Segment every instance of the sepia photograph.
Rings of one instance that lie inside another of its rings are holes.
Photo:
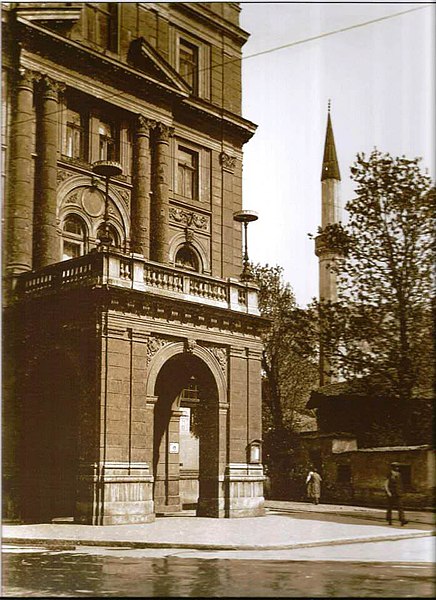
[[[435,396],[436,54],[436,3],[311,1],[279,2],[1,2],[2,270],[1,597],[433,598],[436,593],[434,403]]]

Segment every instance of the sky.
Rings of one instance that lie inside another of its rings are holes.
[[[358,152],[370,153],[374,148],[395,156],[422,157],[422,165],[435,180],[435,53],[436,5],[415,3],[242,2],[241,7],[240,26],[252,35],[243,48],[243,116],[259,125],[255,135],[244,147],[243,208],[256,211],[260,219],[248,226],[248,251],[250,260],[257,263],[283,266],[285,280],[292,285],[299,305],[303,306],[318,295],[318,264],[314,252],[314,242],[307,233],[316,233],[321,213],[321,186],[320,179],[326,127],[328,99],[331,99],[331,115],[341,176],[341,196],[343,205],[353,195],[353,182],[349,179],[350,168]],[[301,41],[301,43],[274,51],[273,49]],[[337,31],[316,40],[304,40]],[[378,21],[359,27],[355,26],[369,21]],[[387,19],[382,17],[404,13]]]

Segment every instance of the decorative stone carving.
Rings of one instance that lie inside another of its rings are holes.
[[[212,347],[208,347],[208,349],[214,356],[218,361],[221,368],[224,374],[228,373],[227,372],[227,364],[228,360],[227,355],[227,349],[222,347],[214,346]]]
[[[79,204],[79,200],[78,195],[79,197],[79,191],[77,190],[69,194],[65,201],[65,204],[73,204],[77,205]]]
[[[157,138],[161,141],[165,142],[169,142],[169,140],[174,134],[175,129],[160,122],[157,122],[154,126],[153,128],[156,134]]]
[[[121,192],[120,190],[120,195],[127,208],[129,208],[130,204],[130,193],[126,190],[122,190]]]
[[[197,344],[197,342],[193,339],[189,339],[185,341],[185,351],[188,353],[192,353],[195,348]]]
[[[18,79],[17,83],[18,87],[33,90],[33,82],[41,80],[41,74],[28,69],[22,67],[19,70],[18,75]]]
[[[44,98],[48,98],[57,101],[59,93],[64,91],[66,86],[63,83],[56,81],[46,75],[41,78],[41,84]]]
[[[147,362],[150,362],[154,355],[162,348],[170,342],[166,339],[150,336],[147,342]]]
[[[170,207],[169,212],[170,221],[180,224],[184,225],[187,227],[193,227],[199,230],[209,231],[209,219],[206,215],[201,215],[191,211],[179,208],[174,207]]]
[[[185,239],[187,243],[192,243],[194,239],[194,233],[192,230],[187,227],[185,229]]]
[[[136,130],[137,135],[144,135],[149,136],[150,130],[151,129],[155,127],[156,123],[157,122],[144,116],[139,114],[137,118],[137,132]]]
[[[221,167],[222,165],[223,169],[229,172],[233,173],[234,171],[235,166],[236,162],[236,157],[231,156],[225,152],[221,152],[219,156]]]
[[[57,174],[57,181],[58,185],[67,179],[73,176],[75,174],[74,173],[64,170],[58,169]]]

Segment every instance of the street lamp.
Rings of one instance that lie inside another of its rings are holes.
[[[245,242],[244,246],[243,269],[240,279],[243,281],[247,281],[251,279],[249,267],[247,232],[248,223],[255,221],[259,218],[256,212],[248,210],[243,210],[234,213],[233,218],[235,221],[243,223],[244,227],[244,236]]]
[[[106,182],[105,193],[105,200],[104,221],[103,230],[99,237],[100,244],[103,248],[111,245],[111,240],[109,224],[109,184],[110,178],[122,174],[122,167],[118,162],[114,161],[100,160],[92,164],[92,170],[96,175],[104,177]]]

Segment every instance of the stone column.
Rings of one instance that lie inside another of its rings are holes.
[[[152,180],[153,184],[151,208],[151,239],[150,258],[155,261],[166,264],[168,260],[169,211],[169,187],[170,165],[169,140],[175,130],[161,123],[157,123],[155,130],[155,142]]]
[[[9,191],[6,211],[6,274],[13,276],[32,269],[33,205],[33,179],[32,156],[33,87],[36,74],[26,69],[20,69],[14,95],[13,102],[10,142],[10,168]]]
[[[34,268],[39,268],[60,261],[60,241],[56,230],[57,186],[57,156],[59,108],[58,95],[64,86],[46,76],[41,83],[41,100],[39,108],[39,120],[37,130],[37,188],[35,197],[34,228]]]
[[[133,163],[133,185],[131,215],[131,240],[132,250],[136,253],[142,254],[148,260],[150,252],[149,224],[150,218],[150,150],[149,145],[150,129],[154,122],[139,114],[137,122],[137,128],[135,133]]]

